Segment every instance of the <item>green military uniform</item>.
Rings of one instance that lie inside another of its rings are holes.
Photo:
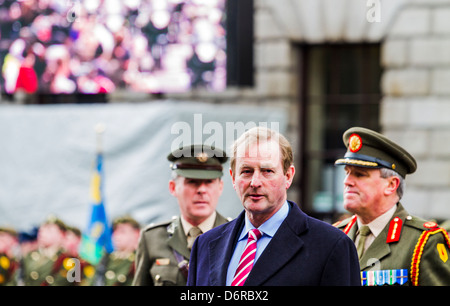
[[[79,285],[75,282],[70,282],[67,278],[68,271],[70,271],[73,267],[73,263],[68,259],[72,258],[61,251],[59,251],[51,257],[47,257],[43,252],[37,250],[29,253],[23,259],[22,271],[24,279],[23,280],[25,285],[30,286],[66,286]]]
[[[176,217],[171,221],[147,226],[142,232],[136,258],[136,274],[133,284],[139,286],[167,286],[173,285],[182,286],[186,285],[187,279],[187,266],[190,256],[190,252],[187,246],[187,239],[181,223],[180,217]],[[217,213],[214,227],[230,221]]]
[[[447,220],[443,222],[440,224],[441,227],[448,231],[450,230],[450,220]]]
[[[182,224],[181,216],[174,218],[170,221],[157,224],[152,224],[143,229],[140,237],[135,264],[136,268],[136,272],[133,285],[140,286],[168,286],[172,285],[185,286],[187,281],[188,263],[190,256],[190,251],[188,247],[188,240]],[[223,169],[222,164],[226,162],[228,158],[224,151],[204,145],[191,145],[175,150],[168,155],[167,159],[171,162],[170,166],[172,170],[176,175],[192,179],[211,180],[219,178],[223,175]],[[213,228],[230,221],[216,212],[216,216],[214,221]]]
[[[95,285],[110,286],[131,286],[134,276],[135,270],[134,260],[135,262],[135,252],[131,253],[126,256],[122,256],[119,252],[113,252],[110,254],[106,254],[102,259],[97,267],[97,273],[94,278],[91,284]],[[98,272],[102,271],[100,276]]]
[[[448,257],[449,251],[449,239],[446,231],[437,227],[437,223],[427,221],[410,215],[399,202],[393,217],[383,230],[368,248],[360,259],[360,265],[361,271],[374,271],[374,280],[381,271],[406,269],[407,273],[401,283],[407,285],[418,285],[422,286],[431,285],[450,285],[450,261]],[[354,242],[358,228],[353,216],[335,225],[346,233]],[[399,236],[398,241],[387,242],[391,226],[396,218],[400,219],[402,225],[397,227],[398,234],[394,235]],[[367,273],[362,274],[367,277]]]
[[[434,222],[428,222],[420,218],[409,215],[401,204],[397,203],[395,211],[387,224],[362,254],[360,258],[361,277],[363,285],[387,285],[394,284],[418,286],[435,285],[450,285],[450,262],[448,255],[450,251],[450,241],[448,233]],[[415,172],[417,166],[414,158],[404,149],[382,135],[367,129],[356,127],[346,131],[343,136],[343,140],[348,150],[343,158],[336,161],[335,165],[346,165],[367,168],[386,168],[394,171],[404,178],[408,174]],[[359,240],[363,239],[363,230],[359,229],[356,215],[334,225],[343,230],[354,242],[359,232]]]
[[[111,253],[104,256],[96,267],[96,273],[91,282],[92,285],[111,286],[128,286],[132,285],[135,272],[135,260],[136,252],[128,253],[120,250],[116,250]],[[113,233],[119,224],[128,224],[138,231],[140,229],[140,225],[136,220],[129,216],[125,216],[114,219],[113,223]]]

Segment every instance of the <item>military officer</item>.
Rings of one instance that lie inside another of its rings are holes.
[[[355,127],[347,130],[343,135],[343,140],[347,150],[344,157],[337,160],[334,164],[345,166],[346,175],[344,182],[344,208],[355,215],[334,225],[346,233],[356,244],[360,261],[362,285],[387,285],[391,284],[419,286],[430,285],[450,285],[450,261],[448,257],[450,250],[450,241],[447,232],[438,226],[435,222],[427,221],[409,214],[400,202],[404,191],[405,176],[415,172],[417,165],[415,160],[406,150],[384,136],[369,129]]]
[[[153,285],[157,286],[174,285],[186,285],[190,250],[196,237],[212,228],[227,222],[228,220],[216,212],[216,207],[223,188],[223,182],[221,178],[223,174],[222,164],[226,162],[228,158],[224,151],[204,145],[191,145],[173,151],[167,158],[171,162],[172,178],[169,182],[169,191],[177,200],[181,214],[170,221],[160,223],[147,226],[141,233],[136,259],[136,272],[133,285]]]
[[[65,286],[78,285],[78,283],[70,281],[67,277],[68,272],[73,268],[73,262],[68,254],[66,254],[63,248],[63,241],[65,236],[66,226],[64,222],[54,216],[51,216],[39,227],[37,239],[38,249],[30,252],[22,260],[21,272],[23,276],[24,285],[31,286]]]
[[[114,247],[114,251],[110,254],[105,255],[97,266],[97,271],[93,283],[94,285],[117,286],[130,286],[132,283],[135,271],[134,261],[140,233],[140,224],[133,218],[129,216],[117,217],[113,222],[113,228],[112,239]]]

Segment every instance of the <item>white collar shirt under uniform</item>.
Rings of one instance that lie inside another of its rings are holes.
[[[367,250],[367,249],[376,238],[383,230],[393,216],[397,208],[397,205],[394,205],[393,207],[383,214],[378,217],[368,224],[363,224],[359,218],[357,218],[357,221],[358,229],[361,228],[361,226],[365,225],[369,227],[371,232],[367,237],[365,242],[364,251]],[[358,245],[359,239],[360,239],[359,230],[358,230],[357,234],[355,241],[355,245]]]

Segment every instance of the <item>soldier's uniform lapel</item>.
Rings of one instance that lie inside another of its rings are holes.
[[[182,255],[187,259],[191,258],[190,257],[190,253],[187,247],[187,239],[182,226],[181,222],[179,218],[178,218],[174,220],[173,221],[168,228],[169,236],[168,241],[168,245],[177,252]]]

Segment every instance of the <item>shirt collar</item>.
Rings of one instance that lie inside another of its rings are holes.
[[[290,207],[287,200],[278,211],[270,218],[266,221],[258,228],[264,235],[269,237],[273,237],[280,226],[289,213]],[[255,228],[248,218],[247,214],[245,214],[245,225],[244,229],[241,233],[239,240],[247,238],[247,234],[250,230]]]
[[[376,237],[378,236],[385,227],[389,221],[390,220],[391,220],[397,208],[397,205],[394,205],[393,207],[383,214],[378,217],[368,224],[366,224],[370,229],[371,233]],[[364,225],[361,221],[358,217],[357,221],[358,225],[358,228],[362,228],[360,227]]]
[[[213,228],[214,226],[215,221],[216,217],[216,211],[214,211],[207,219],[197,226],[204,233]],[[194,226],[187,221],[183,216],[180,217],[181,221],[184,232],[187,237],[188,234],[190,229]]]

